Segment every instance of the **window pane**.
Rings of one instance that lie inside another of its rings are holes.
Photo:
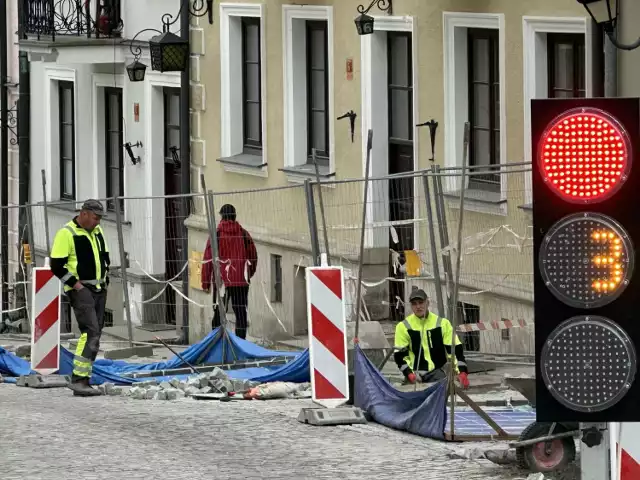
[[[108,196],[122,196],[123,194],[121,189],[120,178],[120,171],[112,167],[110,170],[111,191]]]
[[[62,157],[70,160],[73,156],[73,126],[69,125],[61,125],[62,133]]]
[[[260,60],[260,50],[259,25],[245,25],[245,61],[247,62],[258,63]]]
[[[311,147],[316,149],[320,152],[327,152],[326,137],[326,127],[325,123],[326,119],[326,114],[323,112],[313,112],[312,115],[312,143]]]
[[[312,77],[311,86],[312,90],[311,94],[312,102],[312,108],[315,109],[325,110],[326,100],[325,72],[316,70],[311,72]]]
[[[577,80],[578,84],[577,85],[578,90],[586,90],[586,80],[585,78],[586,74],[585,57],[585,47],[583,42],[579,47],[578,45],[576,58]],[[581,35],[583,41],[584,41],[584,37]],[[583,94],[579,96],[584,96]]]
[[[180,148],[180,131],[177,129],[169,129],[168,132],[169,136],[168,147],[172,147],[174,146],[178,148]]]
[[[472,80],[478,82],[490,82],[490,69],[492,66],[490,63],[490,40],[483,38],[474,38],[472,43],[473,55],[473,75]]]
[[[120,139],[120,135],[118,133],[110,134],[110,153],[109,166],[113,167],[120,168],[120,162],[122,147]]]
[[[109,129],[112,130],[120,130],[121,117],[120,116],[120,108],[119,95],[115,94],[109,94],[109,122],[110,120]]]
[[[180,121],[179,120],[180,96],[176,94],[171,94],[169,97],[169,111],[167,114],[168,123],[172,125],[179,125]]]
[[[260,113],[260,105],[256,103],[251,103],[246,105],[246,111],[245,128],[247,140],[252,140],[255,142],[260,142]]]
[[[68,88],[63,88],[63,112],[62,116],[63,122],[68,123],[73,123],[73,90]]]
[[[260,101],[260,69],[258,64],[246,64],[246,79],[245,92],[246,96],[245,101],[251,101],[256,102]]]
[[[492,163],[496,164],[500,164],[500,154],[501,150],[500,149],[500,131],[494,131],[493,136],[494,134],[495,150],[495,155],[493,159],[492,158]]]
[[[325,67],[326,49],[325,32],[326,31],[314,28],[310,30],[311,54],[311,68],[316,69],[324,69]]]
[[[500,88],[499,84],[494,84],[492,88],[493,88],[493,105],[492,105],[494,116],[494,128],[500,128]]]
[[[491,165],[491,155],[490,134],[488,131],[475,129],[473,132],[473,165],[479,166],[484,165]]]
[[[63,194],[68,195],[73,195],[73,162],[69,160],[64,160],[63,163],[64,172],[63,173],[63,187],[64,191]]]
[[[489,85],[481,84],[473,84],[473,115],[472,122],[473,126],[486,128],[490,128],[490,121],[492,112],[490,98],[490,89]]]
[[[411,96],[409,91],[399,90],[394,90],[390,91],[391,109],[391,137],[401,139],[410,140],[410,102]]]
[[[574,86],[573,81],[574,64],[573,61],[573,48],[571,44],[564,44],[558,43],[555,47],[555,62],[554,69],[555,73],[554,84],[556,88],[567,89],[572,90]]]
[[[412,85],[410,74],[411,65],[409,63],[410,53],[410,39],[408,35],[389,35],[390,47],[389,53],[390,57],[390,62],[391,84],[401,86],[408,86]]]

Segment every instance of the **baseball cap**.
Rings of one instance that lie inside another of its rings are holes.
[[[93,199],[87,199],[83,204],[81,210],[86,210],[91,212],[101,217],[105,215],[104,207],[100,201]]]
[[[420,289],[416,287],[413,287],[411,292],[409,296],[409,301],[412,302],[416,300],[420,300],[425,301],[428,299],[427,295],[424,290]]]

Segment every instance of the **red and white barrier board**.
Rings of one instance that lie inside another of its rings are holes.
[[[49,268],[45,267],[33,268],[32,295],[32,325],[31,348],[31,368],[41,374],[49,374],[59,370],[60,351],[61,281],[55,277]]]
[[[636,480],[640,479],[640,423],[610,423],[609,430],[611,435],[610,439],[611,451],[611,480]],[[615,446],[622,449],[619,456],[620,460],[621,468],[617,469],[618,455],[618,449],[613,447]]]
[[[313,401],[327,408],[335,408],[345,403],[349,397],[346,320],[344,300],[344,277],[342,267],[308,267],[306,271],[306,280],[308,311],[308,321],[310,356],[310,365]]]

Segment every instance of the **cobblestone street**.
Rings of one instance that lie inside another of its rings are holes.
[[[35,390],[0,384],[0,476],[3,480],[68,479],[225,479],[360,479],[375,478],[461,480],[508,480],[526,478],[527,474],[510,468],[497,466],[485,460],[452,460],[447,455],[462,447],[393,431],[374,424],[342,427],[313,427],[297,422],[296,417],[301,407],[310,403],[301,401],[241,401],[229,403],[197,401],[189,399],[174,402],[143,401],[120,397],[74,398],[68,389]]]

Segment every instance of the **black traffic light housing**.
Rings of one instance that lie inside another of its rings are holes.
[[[537,420],[542,422],[569,421],[583,422],[640,421],[640,381],[636,381],[636,349],[640,349],[640,321],[638,312],[640,300],[640,266],[634,270],[634,245],[640,245],[640,156],[640,99],[634,98],[533,99],[531,107],[535,326],[536,361],[536,402]],[[599,201],[590,200],[594,196],[604,195]]]

